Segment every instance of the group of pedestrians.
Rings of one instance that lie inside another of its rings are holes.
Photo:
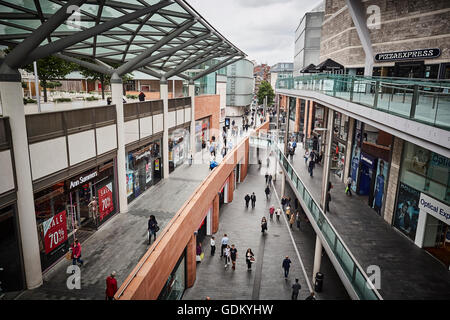
[[[250,201],[251,201],[252,209],[254,209],[256,204],[256,196],[254,192],[253,192],[251,196],[248,194],[246,194],[245,198],[244,196],[246,207],[246,209],[248,209]]]
[[[221,240],[221,253],[220,258],[225,258],[225,270],[231,265],[233,270],[237,269],[236,268],[236,262],[238,255],[237,253],[238,251],[235,244],[229,244],[230,241],[226,233]],[[246,259],[248,270],[251,270],[251,264],[255,261],[253,252],[248,247],[246,254]],[[215,250],[215,245],[214,236],[211,239],[211,254],[213,257]]]

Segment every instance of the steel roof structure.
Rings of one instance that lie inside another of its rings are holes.
[[[67,1],[53,0],[0,0],[0,45],[13,47],[12,51],[6,56],[0,70],[7,68],[15,70],[47,56],[53,55],[102,73],[120,76],[136,69],[161,79],[165,79],[176,75],[188,80],[195,80],[247,56],[223,36],[194,10],[185,0],[71,0]],[[203,63],[213,61],[213,66],[191,77],[182,73]]]

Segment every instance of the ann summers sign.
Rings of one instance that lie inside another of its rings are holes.
[[[375,55],[375,60],[379,62],[390,61],[396,61],[416,59],[422,59],[435,58],[440,56],[441,52],[437,47],[433,49],[424,49],[405,51],[394,52],[384,53],[379,53]]]

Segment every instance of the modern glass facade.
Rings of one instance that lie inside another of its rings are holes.
[[[181,299],[186,288],[186,252],[184,251],[170,275],[157,300],[181,300]]]

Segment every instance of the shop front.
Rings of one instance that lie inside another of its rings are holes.
[[[144,146],[129,152],[127,156],[126,170],[127,178],[127,194],[128,202],[130,202],[136,198],[150,187],[160,181],[162,177],[161,166],[162,161],[161,150],[161,140],[159,139]]]
[[[212,220],[212,216],[213,208],[212,203],[211,205],[205,213],[205,216],[197,231],[197,243],[202,243],[205,237],[212,234],[211,230],[212,230],[211,226]]]
[[[115,161],[112,160],[90,169],[81,174],[56,183],[34,194],[39,244],[41,256],[41,264],[44,271],[48,268],[69,250],[69,242],[78,237],[77,231],[86,230],[95,230],[115,213],[117,212],[115,170]]]
[[[223,204],[228,203],[228,178],[222,187],[219,192],[219,208],[221,208]]]
[[[198,152],[205,148],[206,148],[208,142],[210,138],[210,116],[199,120],[196,120],[195,129],[195,133],[196,141],[195,139],[196,147],[196,152]]]
[[[344,174],[345,162],[346,148],[348,133],[349,117],[338,112],[335,112],[333,131],[332,152],[331,167],[332,171],[342,180],[344,179],[343,174]]]
[[[450,159],[408,142],[405,142],[400,172],[400,178],[396,203],[393,225],[413,241],[418,246],[425,249],[441,261],[448,267],[450,266],[450,173]]]
[[[190,145],[189,144],[189,128],[181,128],[175,130],[169,134],[169,172],[171,172],[177,167],[181,166],[188,158]]]
[[[19,232],[16,206],[13,204],[0,208],[0,300],[3,293],[18,291],[25,289],[25,281],[23,265],[23,261],[20,248]]]
[[[174,268],[168,278],[165,285],[161,291],[159,297],[158,295],[158,300],[181,300],[183,295],[186,288],[186,283],[187,279],[186,274],[186,250],[184,250],[182,254]]]

